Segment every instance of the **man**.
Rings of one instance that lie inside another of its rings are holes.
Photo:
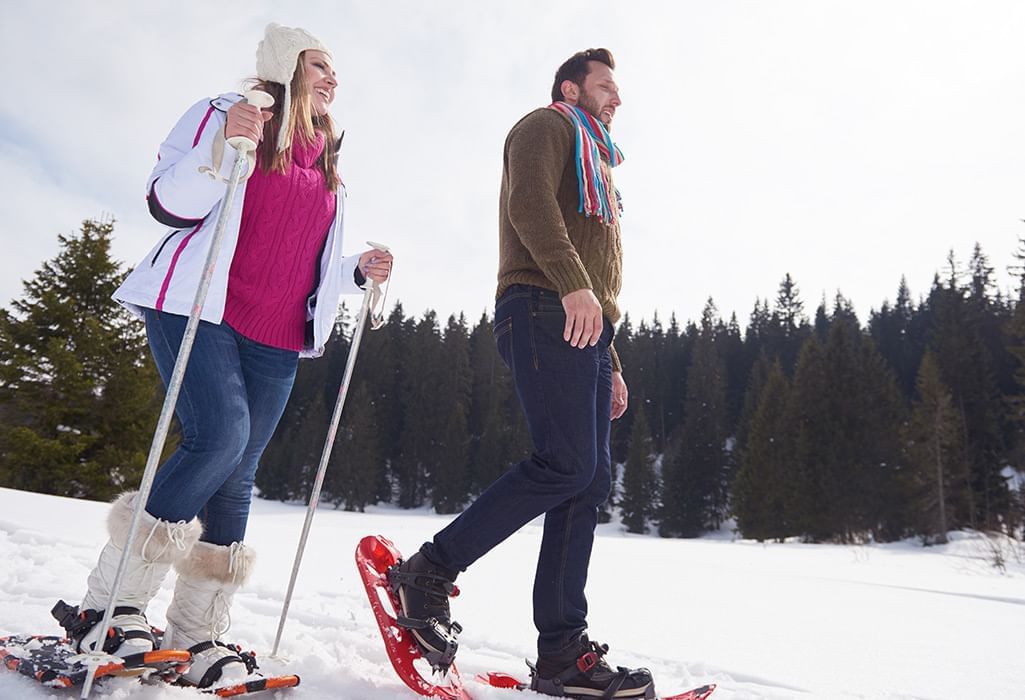
[[[500,255],[494,332],[500,355],[511,370],[535,448],[533,454],[507,471],[456,519],[389,575],[408,625],[434,667],[447,668],[454,657],[459,624],[451,621],[448,601],[456,575],[532,519],[545,513],[544,530],[533,591],[534,621],[539,633],[537,665],[532,666],[531,689],[551,695],[578,697],[655,697],[648,670],[614,670],[601,658],[609,648],[587,638],[585,585],[599,507],[606,501],[611,489],[610,426],[627,408],[627,388],[612,344],[613,326],[620,315],[616,300],[621,284],[620,201],[611,179],[611,168],[623,160],[607,132],[621,103],[613,72],[615,63],[608,49],[592,49],[575,54],[558,69],[552,91],[553,105],[529,113],[513,127],[506,139],[500,203]]]

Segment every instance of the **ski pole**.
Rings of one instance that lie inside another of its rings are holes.
[[[322,453],[317,474],[314,481],[305,519],[292,570],[272,651],[272,656],[276,658],[299,570],[314,514],[319,502],[320,494],[351,379],[366,320],[380,292],[376,281],[371,280],[365,291],[338,395]],[[382,252],[388,252],[387,246],[369,241],[369,245]],[[381,326],[374,323],[375,330]]]
[[[248,159],[248,154],[256,149],[256,143],[244,136],[235,136],[226,140],[238,152],[221,206],[203,271],[166,393],[135,504],[125,545],[112,585],[109,599],[100,627],[97,644],[100,648],[84,655],[88,671],[80,698],[88,698],[99,666],[111,656],[101,650],[110,626],[125,571],[129,554],[133,546],[141,516],[149,497],[158,464],[167,436],[184,375],[214,272],[223,237],[237,188],[242,179]],[[250,90],[244,95],[248,103],[261,109],[269,108],[275,101],[266,91]]]

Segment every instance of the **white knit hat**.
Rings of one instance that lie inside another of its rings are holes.
[[[307,50],[323,51],[331,58],[331,52],[315,37],[304,29],[287,27],[272,22],[266,26],[264,39],[259,43],[256,54],[257,60],[256,69],[258,79],[284,84],[284,101],[281,107],[282,121],[277,142],[277,150],[282,151],[288,144],[286,140],[289,133],[289,122],[291,102],[291,84],[300,53]]]

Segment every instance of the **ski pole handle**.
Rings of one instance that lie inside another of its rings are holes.
[[[274,98],[269,94],[260,90],[253,89],[245,92],[245,99],[248,104],[262,110],[269,108],[274,105]],[[243,136],[234,136],[227,139],[228,144],[240,152],[247,153],[256,149],[257,144],[250,138]]]

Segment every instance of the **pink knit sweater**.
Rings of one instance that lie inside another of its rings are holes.
[[[293,161],[287,173],[265,173],[258,167],[247,183],[237,247],[229,273],[224,321],[242,335],[254,341],[278,348],[296,351],[302,350],[307,317],[306,304],[314,286],[319,257],[335,213],[336,194],[326,189],[323,174],[315,164],[324,147],[324,135],[317,131],[317,139],[311,144],[298,139],[293,142]]]

